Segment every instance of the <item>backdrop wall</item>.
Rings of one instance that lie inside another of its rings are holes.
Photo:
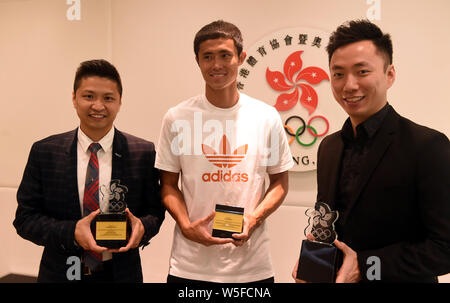
[[[104,58],[111,61],[120,71],[124,87],[123,104],[115,125],[120,129],[157,143],[162,118],[167,110],[186,98],[204,92],[203,80],[195,62],[192,44],[195,33],[204,25],[214,20],[223,19],[238,25],[244,36],[244,49],[269,34],[286,28],[305,27],[331,32],[344,21],[369,16],[376,17],[375,22],[392,35],[394,46],[394,63],[397,73],[396,83],[389,91],[389,100],[398,112],[417,122],[439,130],[449,136],[450,128],[448,117],[450,106],[446,101],[450,66],[447,56],[450,51],[450,3],[445,0],[420,1],[398,0],[393,1],[371,0],[313,0],[248,1],[230,0],[225,2],[200,0],[185,1],[111,0],[0,0],[0,97],[3,113],[0,123],[0,140],[2,144],[0,162],[0,198],[5,211],[0,213],[0,239],[7,245],[0,252],[0,276],[12,272],[36,275],[42,248],[18,237],[12,225],[16,204],[15,196],[32,143],[49,135],[74,129],[79,123],[71,102],[71,97],[74,73],[80,61],[96,58]],[[316,191],[315,171],[303,173],[290,172],[290,191],[283,206],[269,220],[277,282],[291,282],[290,273],[298,255],[305,223],[304,210],[314,202]],[[168,213],[161,232],[142,253],[145,282],[162,282],[166,277],[174,222]]]

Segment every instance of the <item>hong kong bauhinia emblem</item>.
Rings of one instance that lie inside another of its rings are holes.
[[[284,74],[278,71],[271,71],[268,67],[266,71],[266,79],[269,85],[275,90],[281,92],[292,91],[289,93],[283,93],[279,95],[274,106],[279,111],[287,111],[294,107],[299,99],[299,87],[301,91],[300,104],[305,108],[306,108],[310,116],[316,109],[318,104],[318,96],[315,90],[311,85],[315,85],[318,84],[324,80],[329,80],[328,74],[322,68],[311,66],[312,67],[307,67],[302,70],[303,64],[301,57],[303,51],[297,51],[290,54],[284,63]],[[302,83],[305,81],[310,84]],[[293,79],[296,74],[295,80]]]
[[[125,196],[129,189],[124,185],[120,184],[121,180],[115,179],[111,180],[109,189],[102,185],[100,190],[103,197],[107,202],[108,208],[106,212],[111,213],[123,213],[127,206],[125,200]]]
[[[295,165],[290,171],[304,172],[316,169],[317,161],[317,152],[320,141],[327,135],[339,129],[345,119],[345,115],[336,105],[330,87],[330,77],[328,73],[328,59],[324,48],[328,42],[329,33],[316,29],[298,27],[281,30],[265,36],[247,49],[247,58],[239,70],[237,85],[239,90],[244,93],[263,101],[276,109],[280,115],[291,152]]]
[[[305,229],[305,235],[312,234],[316,241],[329,244],[333,243],[337,236],[334,224],[338,218],[338,211],[332,211],[329,205],[323,202],[317,202],[314,208],[309,208],[305,213],[308,217],[308,225]]]

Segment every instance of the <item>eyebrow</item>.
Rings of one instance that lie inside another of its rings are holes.
[[[97,94],[97,92],[92,90],[86,89],[88,90],[81,90],[81,93],[84,93]],[[114,92],[105,92],[104,95],[114,95]]]
[[[91,94],[95,93],[95,91],[86,89],[82,90],[81,89],[81,93],[91,93]]]
[[[225,53],[233,53],[230,50],[222,49],[216,52],[211,51],[207,51],[203,53],[200,54],[202,55],[210,55],[216,53],[222,54]]]
[[[354,67],[365,67],[371,65],[368,62],[364,61],[360,62],[359,62],[351,66]],[[331,69],[334,70],[340,70],[344,69],[344,67],[339,65],[335,65],[331,66]]]

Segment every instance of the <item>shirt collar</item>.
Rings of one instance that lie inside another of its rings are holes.
[[[384,107],[365,121],[357,126],[356,129],[357,139],[361,138],[362,139],[371,139],[375,134],[381,126],[383,121],[385,117],[392,107],[387,103]],[[342,132],[341,133],[344,140],[348,140],[352,141],[355,139],[353,134],[353,130],[350,119],[349,117],[345,122],[342,128]]]
[[[112,127],[110,131],[100,140],[96,143],[98,143],[101,145],[102,149],[105,153],[111,151],[114,137],[114,127]],[[90,144],[94,142],[94,141],[89,138],[81,129],[79,126],[78,131],[78,141],[81,147],[84,152],[87,152],[90,145]]]

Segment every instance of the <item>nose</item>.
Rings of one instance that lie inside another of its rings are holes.
[[[105,109],[104,103],[99,99],[101,98],[97,98],[92,104],[91,107],[91,109],[97,111],[101,111]]]
[[[348,75],[345,80],[344,87],[344,92],[350,92],[354,91],[358,89],[358,83],[356,78],[352,75]]]
[[[218,69],[222,67],[222,65],[221,60],[216,57],[213,59],[212,66],[214,69]]]

